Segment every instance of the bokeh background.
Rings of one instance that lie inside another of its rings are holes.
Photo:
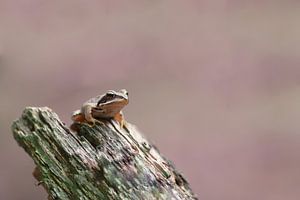
[[[71,112],[79,108],[84,101],[109,89],[117,89],[126,88],[130,94],[130,103],[124,111],[128,121],[138,126],[158,147],[165,156],[172,160],[189,181],[195,193],[203,200],[251,200],[255,199],[272,200],[298,200],[300,196],[300,65],[300,2],[295,0],[261,0],[257,1],[215,0],[130,0],[117,1],[103,0],[84,1],[80,0],[23,1],[9,0],[0,0],[0,200],[21,200],[46,199],[46,194],[42,187],[34,186],[36,182],[31,174],[34,167],[33,162],[14,140],[10,128],[12,121],[20,116],[25,106],[48,106],[58,113],[62,120],[69,124]]]

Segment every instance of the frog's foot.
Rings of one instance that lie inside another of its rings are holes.
[[[127,130],[127,121],[126,123],[125,119],[124,119],[119,122],[120,126],[120,128],[126,128]]]
[[[89,118],[91,119],[87,120],[88,124],[92,127],[96,125],[96,120],[93,118]]]
[[[90,125],[92,127],[96,125],[96,121],[98,121],[94,118],[93,118],[91,113],[89,113],[85,115],[85,119],[88,125]]]

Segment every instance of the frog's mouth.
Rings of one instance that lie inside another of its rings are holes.
[[[117,107],[121,106],[122,107],[128,104],[130,102],[126,99],[117,99],[119,100],[110,101],[112,102],[107,102],[99,107],[95,107],[97,108],[101,108],[100,107],[102,108],[111,107]]]

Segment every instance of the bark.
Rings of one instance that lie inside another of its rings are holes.
[[[183,176],[175,169],[171,162],[162,156],[159,152],[157,148],[147,141],[134,125],[127,123],[127,129],[121,129],[115,121],[111,120],[96,123],[93,127],[84,123],[82,124],[73,124],[72,129],[77,131],[71,131],[58,117],[50,108],[41,108],[27,107],[20,118],[13,122],[12,129],[14,137],[18,143],[32,158],[36,164],[36,168],[33,174],[40,184],[45,188],[49,195],[49,199],[73,200],[126,199],[134,200],[173,199],[196,199],[187,182]]]

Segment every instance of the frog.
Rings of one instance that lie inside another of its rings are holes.
[[[106,120],[113,119],[118,122],[121,128],[126,128],[126,122],[122,110],[129,102],[128,93],[126,89],[122,89],[119,91],[109,90],[105,93],[92,98],[83,103],[80,110],[74,111],[71,118],[74,123],[83,123],[85,122],[92,126],[94,126],[96,122],[102,119]]]

